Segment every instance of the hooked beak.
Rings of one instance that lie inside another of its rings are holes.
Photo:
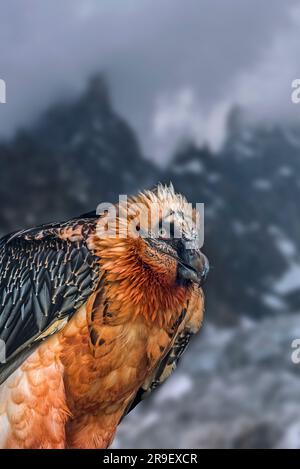
[[[197,283],[201,286],[205,281],[207,277],[209,270],[209,262],[206,256],[198,249],[189,249],[185,246],[180,257],[178,270],[180,277],[191,281]]]

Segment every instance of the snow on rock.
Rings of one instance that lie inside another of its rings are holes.
[[[300,264],[295,262],[292,262],[289,269],[283,275],[275,284],[274,287],[274,291],[278,293],[279,294],[286,294],[292,291],[300,288]]]
[[[172,400],[174,401],[179,400],[190,392],[193,386],[192,380],[190,376],[183,374],[177,373],[177,374],[170,377],[170,378],[162,388],[160,393],[158,393],[156,397],[156,401],[160,404],[166,401]]]

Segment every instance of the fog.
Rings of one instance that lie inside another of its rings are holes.
[[[206,141],[215,149],[222,143],[226,115],[232,106],[238,104],[248,107],[255,115],[264,118],[266,114],[275,118],[298,117],[300,110],[290,102],[291,81],[300,75],[297,62],[300,52],[299,26],[300,22],[300,9],[295,0],[264,2],[257,0],[188,0],[184,2],[180,0],[100,0],[49,0],[42,2],[35,0],[2,0],[0,19],[0,77],[7,82],[7,104],[0,107],[0,135],[9,136],[20,126],[30,124],[51,103],[62,98],[66,98],[81,91],[88,76],[97,71],[104,72],[111,87],[115,107],[133,126],[138,133],[146,155],[157,160],[165,160],[180,138],[192,136],[199,143]]]

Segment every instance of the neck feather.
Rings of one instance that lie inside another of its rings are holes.
[[[109,286],[108,290],[109,299],[120,312],[120,316],[131,317],[143,316],[149,322],[156,323],[161,327],[172,325],[185,307],[191,294],[191,287],[178,284],[176,280],[176,266],[168,266],[156,264],[144,260],[145,242],[141,239],[131,240],[127,238],[119,239],[98,239],[93,240],[94,249],[100,260],[101,270],[104,271]]]

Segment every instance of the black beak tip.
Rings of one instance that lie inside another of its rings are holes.
[[[180,267],[180,272],[182,277],[190,280],[197,283],[201,286],[203,285],[208,275],[209,271],[209,262],[206,256],[200,251],[186,251],[183,259],[187,267]],[[190,269],[188,268],[190,265]]]
[[[209,262],[206,256],[202,253],[201,252],[202,267],[200,277],[200,286],[202,286],[205,282],[207,278],[209,271]]]
[[[205,282],[208,276],[209,270],[209,264],[205,266],[202,272],[200,279],[200,286],[202,286]]]

